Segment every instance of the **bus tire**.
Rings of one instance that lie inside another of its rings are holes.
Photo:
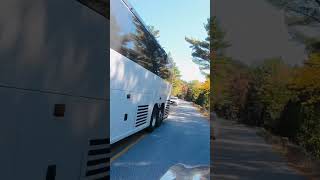
[[[156,124],[158,117],[158,108],[155,106],[153,109],[150,121],[149,128],[148,126],[147,131],[151,132],[156,128]]]
[[[162,108],[158,110],[158,117],[156,123],[156,127],[157,127],[161,126],[163,119],[164,113],[163,108]]]

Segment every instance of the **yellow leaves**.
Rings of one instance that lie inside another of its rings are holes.
[[[209,79],[205,79],[207,80],[201,84],[201,88],[204,92],[205,91],[209,92],[210,90],[210,80]]]
[[[179,79],[175,79],[173,80],[173,84],[172,95],[175,96],[176,96],[183,93],[183,82]]]
[[[205,82],[194,81],[192,84],[192,88],[196,91],[199,91],[208,93],[210,90],[210,80],[208,77]]]
[[[314,53],[309,56],[309,58],[305,63],[303,67],[300,67],[296,69],[294,78],[290,84],[289,88],[296,91],[301,98],[302,98],[303,104],[311,104],[315,103],[320,102],[320,53]]]
[[[189,88],[192,92],[193,99],[195,99],[199,96],[201,89],[201,82],[197,81],[199,80],[195,80],[193,81],[189,84]]]

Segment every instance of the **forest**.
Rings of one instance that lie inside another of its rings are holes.
[[[173,67],[172,90],[172,95],[180,98],[194,103],[202,107],[202,110],[209,111],[210,107],[210,51],[210,35],[211,23],[210,25],[211,20],[210,19],[203,25],[207,33],[207,38],[204,40],[200,40],[193,38],[185,37],[185,39],[190,45],[191,50],[192,48],[192,52],[193,62],[198,65],[201,72],[205,77],[205,81],[201,82],[197,80],[194,80],[190,82],[183,81],[181,78],[181,74],[178,68],[174,63]]]
[[[199,105],[207,110],[209,110],[210,89],[210,79],[208,74],[204,83],[197,80],[194,80],[190,82],[182,81],[181,76],[179,69],[174,65],[174,69],[172,86],[172,93],[171,91],[172,96],[176,96],[181,99],[183,99],[187,101],[193,102],[198,105]]]
[[[252,126],[262,127],[277,135],[289,138],[291,142],[298,144],[315,157],[320,159],[320,37],[307,37],[302,32],[290,31],[296,26],[312,26],[319,23],[320,13],[316,13],[320,4],[319,2],[302,3],[284,0],[280,1],[269,1],[274,6],[287,12],[285,17],[289,33],[294,40],[305,45],[306,58],[302,60],[302,64],[294,65],[288,64],[280,57],[272,57],[267,59],[263,59],[259,64],[251,65],[245,64],[238,60],[227,56],[224,50],[233,45],[225,40],[225,32],[220,28],[216,17],[209,18],[204,27],[207,30],[208,36],[204,41],[186,37],[185,39],[189,44],[193,51],[192,55],[194,63],[198,64],[200,69],[204,73],[209,70],[206,81],[202,83],[197,81],[185,82],[180,79],[180,73],[177,67],[174,68],[173,89],[173,95],[177,96],[200,105],[216,113],[219,117],[240,122]]]
[[[306,26],[313,27],[319,24],[320,15],[319,11],[320,1],[309,1],[306,3],[285,0],[275,1],[270,0],[269,2],[286,13],[286,21],[289,33],[294,41],[305,44],[306,58],[301,61],[304,63],[294,65],[288,64],[280,57],[272,57],[267,59],[263,59],[261,63],[254,65],[249,65],[228,56],[224,53],[224,49],[232,45],[231,43],[225,41],[225,32],[220,29],[219,24],[215,18],[212,19],[211,36],[212,51],[211,66],[211,90],[210,105],[211,111],[216,113],[219,117],[244,123],[248,125],[262,127],[279,136],[288,137],[290,141],[301,146],[309,153],[320,160],[320,38],[307,36],[301,32],[294,31],[294,27],[301,26]]]
[[[260,65],[254,66],[248,66],[230,58],[218,58],[213,65],[214,72],[211,101],[212,110],[218,114],[218,116],[226,119],[235,120],[250,125],[263,127],[276,134],[287,137],[291,140],[301,145],[308,151],[312,153],[319,158],[320,156],[320,53],[315,50],[312,50],[302,66],[292,66],[288,65],[280,58],[273,58],[264,60]]]

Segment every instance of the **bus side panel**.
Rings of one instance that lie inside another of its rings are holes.
[[[159,77],[157,78],[159,78],[159,82],[161,82],[158,86],[158,91],[156,96],[155,99],[156,102],[161,105],[162,104],[166,105],[165,104],[166,102],[170,97],[171,89],[171,85],[167,82],[163,80]],[[159,97],[161,98],[158,98]]]
[[[148,126],[150,121],[153,106],[152,102],[152,98],[151,94],[145,94],[127,91],[117,90],[111,90],[110,99],[111,97],[110,104],[110,116],[111,122],[110,120],[111,134],[111,144],[126,137]],[[144,112],[146,108],[148,108],[148,112]],[[137,121],[138,117],[140,119]]]
[[[105,85],[107,74],[106,69],[108,65],[107,55],[108,37],[109,36],[106,18],[80,3],[76,0],[10,0],[1,0],[0,5],[0,59],[1,63],[0,70],[0,86],[7,86],[19,88],[42,90],[71,94],[77,96],[83,96],[99,98],[106,98],[108,94],[106,92]]]
[[[117,90],[122,90],[129,91],[146,94],[152,94],[154,103],[165,103],[166,99],[170,92],[170,84],[156,75],[134,62],[117,52],[110,48],[110,89]]]
[[[152,86],[158,83],[154,81],[158,80],[157,79],[157,76],[124,56],[112,49],[110,49],[110,88],[116,90],[123,90],[136,92],[147,93],[154,93],[154,90],[158,88],[156,87]]]
[[[42,180],[46,178],[48,166],[52,165],[56,167],[56,179],[67,180],[75,180],[82,176],[83,172],[86,168],[80,167],[86,165],[85,158],[89,152],[89,140],[107,138],[106,129],[100,127],[107,127],[106,114],[106,102],[80,98],[20,90],[15,90],[8,88],[0,88],[0,99],[1,119],[0,134],[1,139],[0,158],[1,160],[0,165],[1,179],[23,179]],[[65,104],[65,112],[63,117],[56,117],[53,113],[62,112],[60,107],[60,111],[55,111],[55,104]]]
[[[110,48],[110,75],[111,101],[110,105],[111,109],[110,119],[111,131],[111,140],[117,139],[121,139],[148,126],[150,119],[153,107],[156,104],[161,105],[167,101],[170,91],[170,84],[151,72],[117,52]],[[137,106],[149,104],[148,122],[142,126],[136,127],[132,121],[136,120]],[[130,118],[135,117],[125,122],[123,119],[125,113],[128,113]],[[129,99],[125,98],[127,94],[131,94],[133,98]]]
[[[133,129],[134,123],[134,118],[133,114],[134,108],[130,102],[130,98],[128,100],[126,96],[130,93],[129,92],[117,90],[111,90],[110,97],[110,127],[111,127],[110,131],[111,139],[111,143],[112,143],[117,140],[122,138],[122,136],[128,132]]]

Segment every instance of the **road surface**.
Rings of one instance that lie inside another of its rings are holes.
[[[210,134],[209,121],[200,115],[194,107],[189,102],[181,101],[179,105],[171,108],[170,116],[163,122],[162,126],[156,129],[150,134],[145,133],[142,139],[135,144],[125,153],[111,163],[110,178],[117,180],[159,180],[166,172],[170,167],[179,163],[190,166],[203,165],[209,166],[210,160]]]
[[[215,136],[216,138],[213,144],[214,149],[213,156],[213,165],[214,179],[223,180],[249,180],[253,179],[264,180],[305,180],[305,178],[287,166],[285,159],[273,151],[271,145],[265,143],[263,139],[256,135],[256,129],[247,127],[233,122],[217,118],[213,122]]]

